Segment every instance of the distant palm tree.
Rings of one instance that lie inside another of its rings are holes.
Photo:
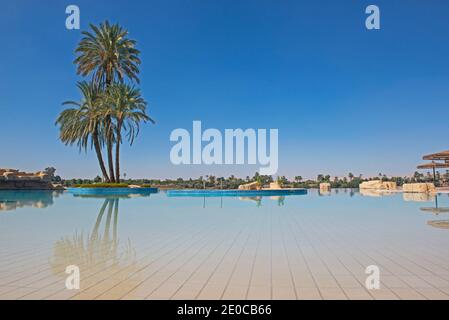
[[[60,126],[60,139],[64,144],[69,145],[76,144],[82,150],[87,150],[89,144],[94,147],[102,173],[107,182],[110,182],[110,178],[107,173],[102,156],[101,149],[104,142],[103,112],[101,106],[101,101],[102,91],[98,86],[84,81],[77,84],[82,94],[81,102],[71,101],[64,102],[63,105],[72,105],[76,108],[68,108],[61,112],[57,119],[55,124]]]
[[[96,84],[105,90],[115,82],[123,82],[126,77],[138,83],[139,66],[141,62],[139,57],[140,51],[135,48],[136,42],[128,38],[128,31],[117,24],[112,25],[107,21],[98,26],[90,25],[93,32],[86,31],[82,32],[84,36],[75,51],[77,56],[74,62],[77,66],[77,73],[83,76],[92,75],[92,82]],[[104,120],[106,143],[108,159],[109,173],[111,182],[115,182],[120,177],[114,177],[113,153],[114,135],[114,125],[113,127],[111,116],[107,115]]]
[[[139,132],[140,122],[144,122],[148,121],[155,123],[146,113],[146,102],[141,95],[140,90],[129,85],[121,83],[110,85],[107,91],[104,99],[104,103],[111,117],[115,122],[114,128],[115,132],[116,153],[115,156],[115,178],[116,182],[120,182],[120,146],[122,142],[122,131],[126,132],[129,143],[132,145]]]

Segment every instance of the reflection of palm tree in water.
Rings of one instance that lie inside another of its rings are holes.
[[[93,229],[91,234],[89,238],[89,244],[92,250],[88,251],[94,251],[95,247],[99,245],[100,249],[104,252],[103,256],[110,256],[114,258],[114,261],[117,257],[117,246],[118,242],[117,237],[118,211],[119,199],[106,199],[100,211]],[[108,207],[108,211],[104,229],[103,238],[99,232],[102,219],[106,210],[106,207]],[[113,218],[113,222],[112,239],[110,238],[110,234],[111,224],[112,216]]]
[[[93,273],[105,270],[115,269],[118,271],[125,268],[135,269],[135,252],[132,248],[130,241],[125,245],[124,249],[119,250],[119,243],[117,231],[118,226],[119,198],[107,198],[104,202],[100,210],[91,233],[85,238],[83,233],[74,235],[70,237],[65,237],[57,241],[54,246],[54,255],[53,259],[50,263],[55,273],[64,273],[65,269],[68,265],[75,265],[79,267],[82,272]],[[101,233],[101,225],[104,220],[104,226],[103,233]]]

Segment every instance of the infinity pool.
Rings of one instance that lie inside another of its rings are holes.
[[[381,195],[375,193],[361,194],[355,190],[344,189],[324,195],[312,190],[304,195],[261,197],[169,197],[163,192],[148,195],[120,196],[75,196],[69,193],[0,191],[0,299],[449,299],[449,197],[446,193],[436,197],[397,194]],[[65,271],[70,264],[80,269],[80,290],[67,290],[65,283],[68,276]],[[367,290],[365,283],[368,276],[364,270],[373,264],[379,268],[380,288]]]

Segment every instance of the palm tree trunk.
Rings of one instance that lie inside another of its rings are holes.
[[[112,123],[111,124],[112,121],[110,116],[109,115],[106,119],[106,125],[108,129],[107,132],[107,148],[108,158],[109,174],[111,178],[111,182],[113,183],[117,182],[116,178],[114,176],[113,155],[113,144],[112,140],[113,136],[111,127]],[[106,91],[112,83],[112,75],[110,70],[106,71],[105,87]]]
[[[108,136],[107,146],[108,160],[108,161],[110,180],[113,183],[117,182],[116,181],[114,176],[113,157],[113,149],[112,138],[110,134]]]
[[[110,182],[110,179],[107,173],[104,162],[102,156],[101,149],[98,137],[98,134],[96,130],[95,131],[93,134],[93,138],[94,146],[101,171],[103,175],[103,176],[107,182]]]
[[[117,181],[117,183],[120,183],[120,154],[121,134],[121,126],[122,126],[120,122],[118,122],[117,124],[116,139],[117,137],[116,146],[116,151],[115,158],[116,156],[115,163],[115,177]]]
[[[106,124],[106,137],[107,143],[106,141],[107,151],[108,162],[110,181],[113,183],[117,182],[114,176],[113,153],[113,136],[111,118],[110,116],[107,116],[105,120]]]

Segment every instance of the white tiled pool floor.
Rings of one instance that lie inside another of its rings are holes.
[[[418,228],[429,228],[430,237],[423,239],[422,234],[400,229],[396,235],[393,228],[384,228],[358,217],[342,219],[340,215],[321,215],[312,213],[300,215],[294,206],[270,206],[262,210],[255,208],[245,209],[245,214],[226,218],[228,209],[231,214],[232,208],[220,208],[220,216],[204,219],[200,225],[193,219],[184,221],[182,226],[170,227],[179,224],[176,219],[164,221],[161,228],[154,228],[148,233],[140,233],[138,241],[101,234],[97,236],[90,234],[87,242],[82,232],[74,233],[55,242],[33,240],[21,242],[20,248],[14,249],[14,240],[2,237],[0,246],[9,250],[0,250],[0,299],[449,299],[449,230],[438,230],[424,224]],[[65,266],[71,264],[80,266],[80,290],[68,290],[65,286],[66,277]],[[377,265],[380,271],[380,289],[367,290],[365,283],[367,276],[365,270],[368,265]],[[105,226],[113,233],[113,213]]]

